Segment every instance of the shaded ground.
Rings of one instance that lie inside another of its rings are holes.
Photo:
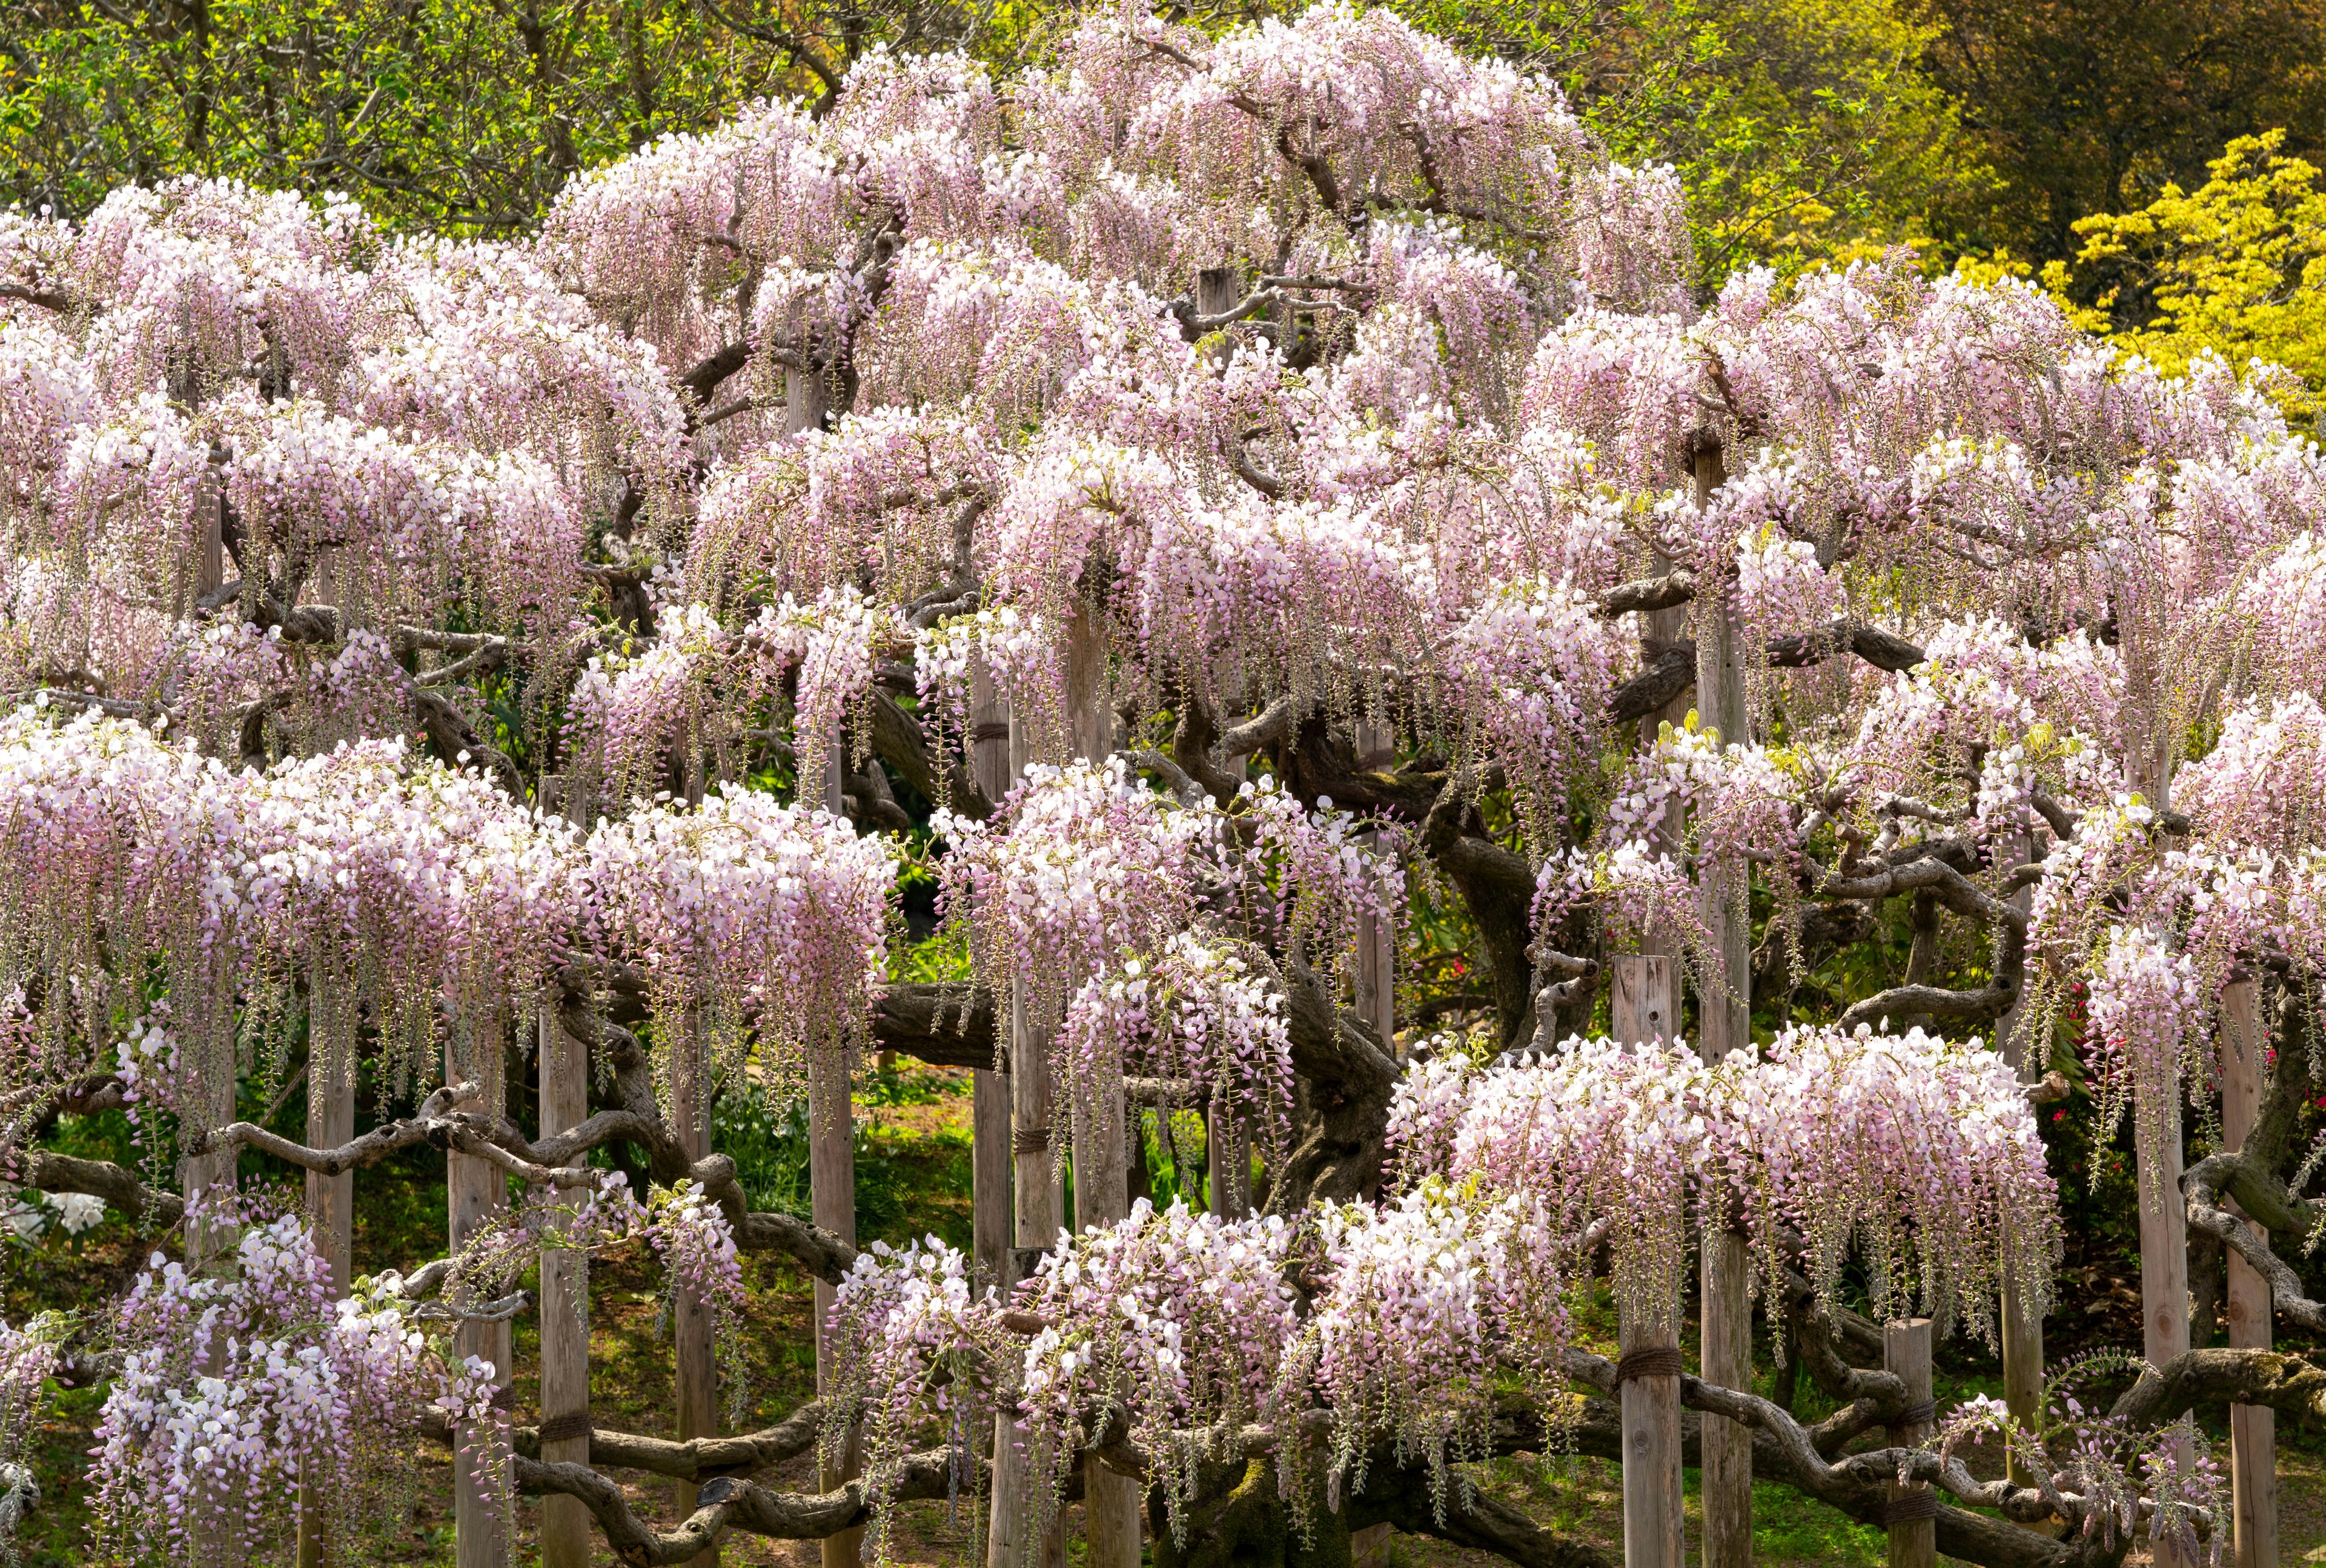
[[[969,1242],[968,1074],[914,1068],[881,1078],[859,1105],[868,1127],[859,1152],[863,1233],[895,1240],[930,1230],[960,1246]],[[607,1428],[669,1433],[675,1401],[668,1341],[660,1331],[660,1276],[641,1247],[602,1259],[591,1272],[594,1417]],[[10,1247],[0,1276],[0,1315],[15,1322],[45,1306],[85,1310],[118,1294],[153,1248],[115,1219],[83,1239],[52,1236],[35,1248]],[[33,1568],[92,1563],[82,1466],[96,1418],[97,1395],[69,1391],[35,1441],[34,1461],[47,1498],[23,1530],[23,1559]],[[754,1425],[775,1420],[813,1392],[810,1294],[794,1269],[772,1258],[750,1260]],[[1581,1458],[1543,1464],[1513,1459],[1484,1468],[1479,1484],[1561,1532],[1596,1544],[1621,1561],[1620,1473],[1612,1462]],[[358,1177],[357,1268],[408,1267],[442,1250],[444,1195],[441,1165]],[[1885,1561],[1885,1537],[1772,1486],[1755,1491],[1756,1558],[1768,1568],[1876,1568]],[[2280,1432],[2282,1562],[2326,1563],[2326,1443]],[[364,1563],[451,1565],[450,1465],[441,1450],[409,1453],[417,1502],[385,1541],[363,1548]],[[951,1518],[943,1502],[902,1508],[889,1547],[897,1564],[951,1568],[972,1559],[970,1510]],[[2057,1342],[2070,1350],[2126,1341],[2136,1331],[2137,1292],[2106,1275],[2077,1281],[2098,1309],[2055,1324]],[[1499,1560],[1413,1536],[1393,1537],[1378,1568],[1502,1568]],[[1940,1352],[1939,1403],[2000,1389],[1995,1365],[1951,1346]],[[782,1199],[794,1174],[746,1128],[732,1135],[747,1183]],[[724,1563],[814,1568],[816,1546],[736,1537],[721,1554]],[[533,1420],[535,1330],[528,1321],[517,1329],[519,1419]],[[631,1476],[632,1503],[663,1520],[677,1514],[672,1483]],[[1579,1304],[1578,1322],[1612,1354],[1612,1321],[1603,1301]],[[532,1561],[535,1509],[521,1510],[515,1562]],[[804,1455],[776,1483],[806,1487],[811,1461]],[[1802,1387],[1797,1409],[1807,1419],[1825,1414],[1813,1389]],[[1691,1554],[1698,1538],[1695,1474],[1688,1476]],[[1778,1392],[1764,1352],[1763,1393]],[[2071,1258],[2070,1270],[2098,1268]]]

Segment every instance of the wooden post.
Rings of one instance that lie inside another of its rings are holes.
[[[541,1458],[545,1462],[587,1462],[590,1456],[589,1339],[584,1315],[589,1288],[589,1260],[585,1252],[553,1247],[541,1254],[540,1378]],[[539,1129],[543,1137],[572,1129],[588,1118],[589,1066],[586,1048],[562,1027],[554,1007],[544,1007],[538,1021]],[[539,1533],[542,1568],[589,1568],[594,1521],[581,1499],[552,1494],[542,1498]]]
[[[1396,1038],[1395,986],[1396,977],[1396,939],[1394,923],[1367,913],[1358,919],[1354,956],[1355,1012],[1378,1033],[1383,1048],[1396,1060],[1400,1056]],[[1355,762],[1362,772],[1387,767],[1395,762],[1395,732],[1386,724],[1360,721],[1356,727]],[[1351,1533],[1352,1568],[1374,1568],[1384,1554],[1394,1527],[1384,1521]],[[1360,840],[1369,850],[1377,849],[1381,835],[1370,830]]]
[[[1367,914],[1359,918],[1354,957],[1357,1014],[1376,1030],[1386,1051],[1396,1056],[1395,1021],[1396,942],[1394,923]],[[1359,769],[1366,771],[1389,767],[1395,760],[1395,733],[1387,724],[1361,721],[1356,728],[1356,760]],[[1379,832],[1368,831],[1362,838],[1368,849],[1378,848]]]
[[[1242,287],[1242,268],[1234,264],[1199,269],[1195,277],[1194,299],[1196,313],[1200,317],[1211,317],[1226,313],[1239,302]],[[1215,374],[1224,368],[1230,356],[1229,345],[1223,340],[1208,350],[1206,357]]]
[[[1029,1016],[1020,997],[1009,997],[1012,1184],[1015,1243],[1018,1248],[1046,1248],[1054,1244],[1061,1224],[1062,1198],[1051,1164],[1052,1099],[1047,1056],[1048,1031]],[[1037,1486],[1023,1431],[1006,1415],[997,1417],[992,1460],[992,1493],[988,1542],[987,1568],[1025,1568]],[[1064,1533],[1055,1522],[1041,1540],[1037,1568],[1065,1568]],[[1020,738],[1013,719],[1011,738],[1014,757]]]
[[[232,981],[221,982],[215,1016],[187,1030],[196,1044],[190,1061],[183,1062],[188,1081],[180,1131],[217,1130],[236,1119],[237,1054]],[[232,1275],[237,1268],[238,1229],[228,1222],[187,1223],[183,1257],[189,1275],[209,1269]],[[230,1560],[239,1536],[237,1499],[201,1498],[219,1510],[216,1517],[197,1519],[190,1530],[191,1561]],[[237,1155],[230,1150],[181,1158],[179,1168],[182,1196],[188,1201],[237,1183]],[[220,1346],[214,1337],[203,1354],[203,1370],[216,1371]]]
[[[1106,1090],[1093,1087],[1089,1105],[1077,1108],[1074,1155],[1075,1220],[1079,1230],[1110,1228],[1130,1215],[1128,1139],[1131,1125],[1120,1083]],[[1106,702],[1106,652],[1098,605],[1085,601],[1070,629],[1067,653],[1066,697],[1071,745],[1076,756],[1095,764],[1113,752],[1113,717]],[[1140,1484],[1091,1459],[1084,1463],[1084,1518],[1087,1541],[1086,1568],[1139,1568],[1141,1546]]]
[[[313,1148],[335,1148],[353,1140],[355,1129],[355,1020],[335,982],[330,957],[320,957],[311,965],[308,1009],[307,1142]],[[319,1254],[330,1270],[333,1297],[345,1296],[352,1281],[352,1171],[330,1177],[309,1171],[304,1177],[307,1216]],[[300,1568],[320,1568],[329,1558],[322,1498],[313,1486],[304,1486],[301,1501],[299,1554]]]
[[[672,1327],[675,1355],[675,1414],[678,1439],[683,1442],[719,1435],[715,1327],[710,1304],[695,1291],[681,1288],[673,1293]],[[690,1162],[701,1160],[710,1153],[711,1089],[708,1045],[699,1011],[675,1022],[679,1035],[671,1046],[671,1105],[675,1134]],[[684,757],[684,800],[689,809],[701,810],[706,787],[702,731],[699,721],[681,726],[679,747]],[[699,1489],[697,1482],[676,1479],[670,1487],[674,1510],[678,1518],[692,1517]],[[688,1568],[716,1568],[721,1554],[716,1544],[688,1560]]]
[[[2000,1304],[2003,1370],[2006,1409],[2021,1426],[2032,1431],[2040,1426],[2044,1380],[2043,1319],[2035,1303],[2023,1300],[2014,1272],[2005,1272]],[[2014,1063],[2020,1083],[2030,1086],[2040,1082],[2048,1067],[2048,1037],[2041,1042],[2020,1039],[2025,1004],[2024,991],[1996,1025],[1995,1048]],[[2022,834],[2003,838],[1997,845],[1999,861],[2007,866],[2024,863],[2034,853],[2032,837]],[[2025,1455],[2014,1448],[2010,1457],[2010,1473],[2016,1485],[2034,1485],[2037,1478]],[[2033,888],[2017,889],[2006,902],[2024,914],[2031,908]],[[2003,1244],[2007,1257],[2014,1245],[2006,1223]]]
[[[811,1053],[808,1064],[809,1152],[812,1219],[815,1225],[853,1243],[856,1239],[854,1192],[852,1081],[844,1064],[826,1062],[820,1053]],[[838,1350],[831,1339],[831,1315],[836,1301],[836,1288],[820,1279],[814,1284],[818,1396],[830,1394]],[[836,730],[828,747],[823,789],[824,807],[835,816],[844,815],[843,784],[846,762],[845,737]],[[822,1568],[855,1568],[864,1535],[861,1526],[823,1538],[821,1545]],[[832,1491],[855,1477],[861,1468],[858,1443],[852,1433],[838,1468],[820,1471],[819,1488]],[[821,396],[822,379],[810,377]]]
[[[2278,1562],[2274,1412],[2270,1407],[2233,1405],[2229,1411],[2235,1568],[2275,1568]],[[2259,1021],[2257,988],[2252,979],[2238,979],[2225,987],[2222,997],[2223,1145],[2225,1152],[2239,1153],[2257,1118],[2263,1086],[2266,1038]],[[2273,1341],[2273,1304],[2268,1282],[2232,1250],[2227,1263],[2228,1340],[2231,1349],[2270,1349]]]
[[[1241,1218],[1249,1211],[1251,1189],[1251,1149],[1249,1131],[1235,1108],[1222,1097],[1205,1107],[1205,1136],[1206,1208],[1210,1214],[1222,1219]],[[1240,782],[1247,777],[1250,756],[1240,755],[1228,760],[1226,771]]]
[[[2160,1115],[2135,1112],[2136,1202],[2139,1214],[2145,1359],[2159,1369],[2188,1350],[2191,1345],[2185,1202],[2182,1189],[2184,1164],[2180,1093],[2169,1090]],[[2132,785],[2158,814],[2169,810],[2172,755],[2161,734],[2140,732],[2128,748]],[[2155,1544],[2154,1568],[2195,1568],[2197,1556],[2186,1542],[2169,1538]],[[2182,1463],[2193,1463],[2194,1454],[2182,1444]],[[2153,1133],[2143,1131],[2153,1119],[2163,1123]]]
[[[1626,1568],[1682,1568],[1684,1561],[1683,1446],[1680,1415],[1679,1285],[1676,1277],[1666,1299],[1653,1311],[1626,1310],[1619,1296],[1619,1397],[1621,1405],[1624,1559]],[[1611,1007],[1614,1038],[1633,1045],[1676,1039],[1679,997],[1672,960],[1664,954],[1616,958],[1612,964]]]
[[[498,1018],[472,1016],[463,1011],[447,1037],[446,1082],[475,1081],[482,1092],[469,1108],[488,1116],[499,1114],[504,1105],[504,1053]],[[473,1482],[470,1463],[456,1446],[453,1466],[457,1568],[507,1568],[510,1523]],[[506,1181],[501,1169],[486,1159],[456,1152],[447,1154],[450,1247],[455,1253],[500,1216],[507,1204]],[[493,1364],[498,1378],[506,1384],[512,1371],[511,1325],[507,1320],[487,1323],[462,1322],[454,1331],[455,1359],[475,1356]]]
[[[978,1069],[973,1075],[972,1132],[972,1251],[982,1280],[1007,1292],[1015,1284],[1009,1276],[1008,1255],[1011,1241],[1010,1078],[1007,1073]],[[980,791],[998,807],[1011,784],[1007,712],[981,662],[972,665],[968,736],[972,775]]]
[[[1905,1385],[1909,1406],[1905,1420],[1889,1429],[1889,1443],[1894,1447],[1913,1447],[1927,1440],[1934,1424],[1931,1324],[1929,1319],[1917,1318],[1884,1324],[1884,1367]],[[1919,1481],[1902,1486],[1893,1480],[1888,1488],[1889,1568],[1935,1568],[1937,1498],[1929,1483]]]
[[[1729,867],[1700,872],[1699,914],[1713,935],[1728,995],[1708,993],[1700,997],[1700,1055],[1714,1065],[1735,1050],[1750,1049],[1750,943],[1743,868]],[[1700,1375],[1710,1383],[1747,1392],[1751,1387],[1751,1313],[1745,1240],[1717,1219],[1707,1222],[1701,1249]],[[1705,1568],[1749,1568],[1753,1556],[1751,1433],[1733,1421],[1707,1415],[1700,1439]],[[1717,730],[1723,745],[1744,743],[1748,735],[1744,688],[1736,659],[1727,595],[1719,584],[1707,583],[1697,600],[1698,707],[1701,724]],[[1695,500],[1700,509],[1726,478],[1720,447],[1700,440],[1694,457]]]

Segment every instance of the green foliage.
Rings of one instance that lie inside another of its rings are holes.
[[[2283,390],[2290,413],[2314,422],[2326,377],[2326,198],[2316,165],[2282,153],[2286,133],[2275,129],[2259,136],[2238,137],[2208,165],[2211,178],[2191,192],[2169,183],[2156,200],[2134,213],[2087,217],[2073,226],[2084,242],[2079,264],[2111,265],[2122,281],[2099,295],[2098,308],[2132,318],[2117,340],[2178,376],[2200,354],[2216,354],[2242,374],[2254,357],[2284,366],[2302,379]]]
[[[496,233],[526,225],[571,175],[675,131],[700,129],[746,101],[772,95],[822,95],[864,50],[881,41],[943,41],[963,33],[967,18],[946,5],[812,5],[758,14],[701,0],[609,0],[600,6],[492,0],[33,0],[0,10],[0,185],[16,201],[83,213],[116,186],[191,172],[314,192],[342,190],[389,221],[415,228],[469,227]]]
[[[1919,69],[1933,31],[1910,24],[1889,0],[1498,0],[1477,5],[1447,0],[1390,0],[1400,14],[1441,33],[1546,71],[1568,88],[1578,109],[1619,157],[1633,162],[1672,162],[1689,191],[1700,281],[1711,288],[1739,265],[1766,261],[1788,274],[1819,261],[1840,261],[1921,237],[1921,215],[1935,198],[1971,200],[1988,182],[1976,160],[1963,157],[1955,107]]]
[[[2126,212],[2145,205],[2172,181],[2192,187],[2225,142],[2275,125],[2293,126],[2292,150],[2313,151],[2326,125],[2326,5],[2320,0],[2210,0],[2203,4],[2159,4],[2153,0],[2060,0],[2038,5],[2017,0],[1905,0],[1933,30],[1924,63],[1934,83],[1964,106],[1965,155],[1992,167],[1999,180],[1983,190],[1933,190],[1934,228],[1954,251],[2005,248],[2036,262],[2070,260],[2077,252],[2076,221],[2096,212]]]
[[[761,1093],[728,1093],[719,1098],[712,1114],[713,1150],[732,1157],[750,1208],[783,1212],[805,1219],[811,1218],[808,1114],[804,1098],[777,1107]],[[862,1239],[888,1236],[904,1214],[906,1187],[895,1162],[874,1144],[863,1121],[858,1121],[854,1139],[857,1234]]]

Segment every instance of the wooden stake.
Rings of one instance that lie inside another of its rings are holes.
[[[453,1467],[457,1568],[507,1568],[510,1523],[473,1482],[470,1460],[456,1449]],[[507,1207],[506,1180],[500,1168],[487,1160],[454,1151],[447,1155],[450,1247],[455,1253],[500,1216]],[[481,1096],[468,1108],[488,1116],[499,1115],[505,1104],[503,1046],[498,1020],[464,1016],[458,1017],[446,1043],[446,1082],[473,1081],[480,1085]],[[505,1320],[494,1323],[461,1322],[453,1332],[455,1359],[475,1356],[491,1363],[500,1381],[507,1382],[512,1372],[511,1324]]]
[[[340,1146],[353,1140],[355,1114],[354,1019],[337,987],[328,959],[318,959],[311,968],[308,1012],[307,1143],[317,1149]],[[304,1176],[307,1216],[319,1254],[330,1270],[333,1298],[346,1295],[352,1280],[352,1171],[330,1177],[309,1171]],[[312,1486],[302,1488],[299,1553],[301,1568],[320,1568],[329,1558],[321,1496]]]
[[[541,1255],[540,1376],[541,1457],[544,1462],[588,1462],[590,1455],[589,1338],[584,1315],[589,1289],[588,1255],[570,1248],[544,1248]],[[539,1130],[544,1137],[578,1127],[588,1116],[589,1062],[585,1047],[562,1027],[554,1008],[544,1008],[538,1020]],[[594,1521],[581,1499],[553,1494],[542,1498],[539,1534],[542,1568],[589,1568]]]
[[[852,1242],[856,1239],[854,1192],[852,1084],[846,1069],[812,1053],[807,1065],[811,1203],[814,1224]],[[817,1387],[820,1396],[830,1394],[839,1349],[831,1340],[831,1315],[836,1301],[836,1287],[818,1279],[814,1287],[816,1335]],[[845,733],[836,728],[828,746],[823,793],[825,808],[835,815],[844,815],[843,784],[846,762]],[[822,1568],[856,1568],[864,1532],[861,1526],[823,1537],[821,1545]],[[839,1468],[820,1471],[819,1486],[826,1491],[835,1489],[858,1475],[861,1466],[858,1441],[852,1433]]]
[[[1684,1558],[1683,1448],[1680,1413],[1679,1343],[1680,1304],[1676,1287],[1661,1312],[1652,1314],[1619,1312],[1624,1561],[1627,1568],[1682,1568]],[[1679,993],[1672,959],[1659,954],[1615,958],[1612,964],[1611,1007],[1614,1038],[1633,1045],[1673,1040],[1678,1033]]]
[[[219,985],[215,1014],[208,1019],[190,1020],[188,1033],[198,1044],[184,1065],[188,1079],[181,1133],[219,1128],[236,1120],[237,1059],[233,987],[228,982]],[[234,1276],[238,1271],[238,1228],[228,1222],[190,1222],[185,1227],[184,1260],[187,1272]],[[181,1194],[190,1202],[217,1188],[236,1186],[237,1159],[233,1152],[215,1152],[180,1159]],[[228,1503],[221,1518],[197,1521],[189,1533],[191,1561],[231,1560],[239,1536],[232,1499],[211,1499]],[[203,1370],[219,1370],[221,1346],[215,1337],[203,1351]]]
[[[1920,1318],[1884,1324],[1884,1368],[1904,1384],[1909,1403],[1908,1420],[1889,1429],[1889,1443],[1893,1447],[1914,1447],[1927,1440],[1933,1425],[1932,1338],[1931,1320]],[[1893,1480],[1888,1487],[1889,1538],[1888,1568],[1936,1568],[1936,1497],[1928,1482],[1915,1482],[1902,1486]]]
[[[2019,1425],[2032,1431],[2040,1426],[2044,1380],[2043,1320],[2034,1303],[2023,1300],[2014,1271],[2005,1273],[2000,1304],[2003,1367],[2005,1406]],[[2023,1085],[2039,1083],[2048,1067],[2048,1043],[2019,1039],[2024,1010],[2024,991],[1996,1025],[1995,1046],[2013,1062]],[[2003,838],[1996,845],[1998,863],[2008,867],[2024,863],[2033,854],[2033,838],[2023,834]],[[2034,1485],[2037,1479],[2026,1455],[2014,1449],[2010,1457],[2010,1473],[2016,1485]],[[2032,888],[2020,888],[2006,902],[2024,914],[2032,906]],[[2007,1256],[2014,1242],[2006,1222],[2002,1242]],[[2050,1534],[2039,1524],[2027,1526]]]
[[[1052,1162],[1053,1113],[1047,1049],[1050,1031],[1027,1011],[1021,997],[1009,997],[1013,1231],[1016,1248],[1046,1248],[1054,1244],[1063,1220],[1063,1195]],[[1006,1415],[997,1417],[992,1459],[992,1492],[987,1545],[987,1568],[1025,1568],[1031,1555],[1036,1568],[1063,1568],[1066,1561],[1063,1532],[1055,1522],[1032,1553],[1029,1536],[1036,1483],[1023,1431]],[[1019,776],[1034,757],[1034,739],[1021,718],[1013,712],[1009,719],[1009,759],[1011,776]],[[1009,1284],[1018,1283],[1015,1266],[1009,1270]]]
[[[2140,1130],[2152,1118],[2135,1114],[2136,1205],[2139,1214],[2145,1359],[2160,1369],[2190,1349],[2186,1214],[2182,1185],[2184,1165],[2180,1097],[2176,1091],[2163,1109],[2164,1125],[2151,1135]],[[2129,749],[2134,787],[2159,814],[2169,809],[2172,758],[2161,738],[2143,736]],[[2186,1541],[2166,1538],[2154,1545],[2153,1568],[2194,1568],[2198,1558]],[[2180,1454],[2184,1464],[2193,1462],[2194,1454],[2183,1444]]]
[[[2234,1405],[2229,1408],[2235,1568],[2275,1568],[2278,1562],[2274,1412],[2270,1407]],[[2263,1087],[2266,1039],[2259,1019],[2257,988],[2251,979],[2239,979],[2225,986],[2222,997],[2223,1143],[2225,1153],[2239,1152],[2257,1117]],[[2227,1263],[2228,1338],[2230,1348],[2268,1350],[2273,1344],[2273,1300],[2267,1281],[2232,1250]]]
[[[1700,1055],[1708,1065],[1717,1063],[1732,1051],[1750,1049],[1750,941],[1742,869],[1724,868],[1700,873],[1699,914],[1713,936],[1728,995],[1708,993],[1700,997]],[[1700,1374],[1707,1382],[1738,1390],[1751,1389],[1751,1313],[1745,1239],[1717,1221],[1708,1224],[1701,1249]],[[1707,1415],[1700,1439],[1705,1568],[1749,1568],[1753,1554],[1751,1433],[1737,1423]],[[1724,745],[1744,743],[1749,736],[1744,698],[1726,596],[1709,584],[1697,601],[1698,706],[1701,724],[1717,730]],[[1695,498],[1700,509],[1726,478],[1719,446],[1700,443],[1695,453]]]
[[[1011,1241],[1010,1080],[1008,1074],[981,1069],[973,1073],[972,1143],[972,1251],[982,1280],[1004,1290],[1009,1289],[1008,1255]],[[975,663],[971,671],[968,741],[972,777],[980,791],[997,807],[1011,784],[1007,712],[982,663]]]
[[[1354,956],[1355,1012],[1376,1031],[1383,1046],[1394,1059],[1401,1057],[1396,1040],[1395,984],[1396,979],[1395,924],[1367,913],[1358,919]],[[1395,763],[1395,731],[1385,724],[1361,720],[1355,728],[1355,758],[1359,770],[1387,768]],[[1371,1568],[1382,1559],[1394,1529],[1384,1521],[1352,1532],[1350,1546],[1353,1568]],[[1369,830],[1360,839],[1369,850],[1378,849],[1380,834]]]
[[[1131,1128],[1120,1083],[1109,1090],[1093,1086],[1089,1105],[1075,1108],[1074,1167],[1076,1228],[1084,1231],[1110,1228],[1130,1214],[1128,1138]],[[1096,605],[1085,602],[1070,630],[1067,653],[1066,693],[1070,742],[1077,756],[1096,764],[1112,755],[1113,718],[1106,700],[1106,653]],[[1139,1568],[1141,1553],[1140,1483],[1108,1469],[1093,1458],[1085,1461],[1084,1508],[1087,1544],[1085,1568]]]
[[[1354,951],[1356,1012],[1372,1026],[1391,1055],[1397,1055],[1395,1013],[1396,951],[1394,923],[1366,914],[1359,917]],[[1395,733],[1386,723],[1361,722],[1356,727],[1356,760],[1360,770],[1389,767],[1395,759]],[[1379,833],[1369,830],[1362,838],[1368,849],[1378,848]]]

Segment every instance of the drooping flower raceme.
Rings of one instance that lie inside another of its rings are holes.
[[[99,1536],[117,1547],[175,1563],[247,1560],[296,1530],[304,1479],[339,1538],[350,1541],[402,1512],[408,1468],[391,1456],[417,1435],[423,1410],[452,1396],[469,1419],[488,1407],[498,1370],[482,1367],[449,1374],[440,1351],[387,1301],[331,1297],[328,1271],[299,1220],[242,1215],[230,1202],[201,1216],[214,1229],[241,1224],[237,1246],[224,1266],[194,1272],[156,1255],[117,1309],[113,1331],[127,1354],[100,1415],[92,1472]]]

